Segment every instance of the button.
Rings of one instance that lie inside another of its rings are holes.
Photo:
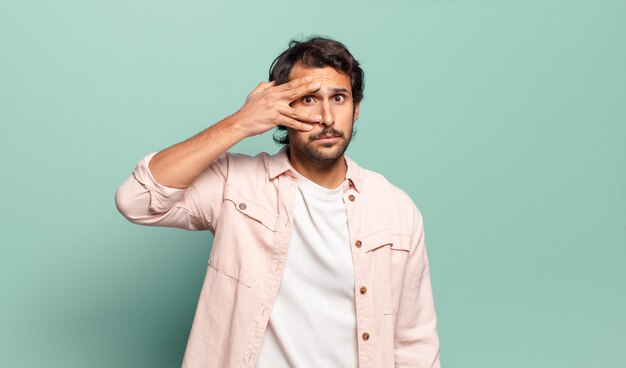
[[[362,286],[359,291],[362,295],[366,294],[367,290],[368,289],[364,286]]]
[[[355,245],[358,249],[359,248],[362,246],[362,242],[359,240],[358,239],[355,243]]]
[[[355,201],[355,196],[353,195],[351,193],[348,197],[349,200],[353,202]]]
[[[239,207],[240,210],[245,210],[247,206],[246,205],[245,203],[240,203],[238,207]]]
[[[369,340],[370,336],[369,333],[365,332],[362,335],[362,339],[365,341]]]

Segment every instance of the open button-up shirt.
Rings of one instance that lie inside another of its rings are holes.
[[[183,362],[183,368],[230,367],[255,367],[260,346],[281,281],[292,230],[297,181],[284,148],[274,156],[262,153],[254,157],[240,154],[224,153],[187,188],[181,189],[166,187],[156,182],[149,169],[149,163],[156,152],[147,155],[136,166],[132,174],[116,191],[116,207],[131,222],[142,225],[175,227],[190,230],[210,230],[215,237]],[[381,175],[362,168],[345,155],[349,185],[343,195],[346,207],[354,271],[358,353],[359,368],[414,367],[439,367],[439,347],[428,260],[424,240],[423,220],[420,212],[406,193],[391,184]]]

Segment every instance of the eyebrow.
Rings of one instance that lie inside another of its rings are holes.
[[[334,87],[336,88],[331,88],[330,91],[334,93],[344,92],[349,95],[352,95],[349,89],[341,87]],[[316,92],[310,94],[314,95],[318,94],[318,92],[320,91],[314,91]]]
[[[344,92],[349,93],[349,90],[345,88],[332,88],[332,91],[336,93],[339,92]]]

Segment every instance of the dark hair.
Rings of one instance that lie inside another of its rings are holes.
[[[363,97],[364,81],[364,73],[358,62],[351,54],[343,43],[325,37],[313,36],[303,41],[293,40],[289,41],[289,47],[284,51],[272,62],[269,72],[269,82],[276,80],[276,85],[280,85],[289,81],[289,76],[294,65],[298,62],[310,67],[322,68],[330,66],[336,70],[349,76],[351,81],[352,97],[355,104],[361,101]],[[279,124],[273,138],[276,143],[283,144],[289,143],[286,127]]]

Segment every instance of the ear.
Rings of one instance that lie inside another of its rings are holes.
[[[353,123],[355,123],[358,118],[359,115],[360,101],[356,103],[355,102],[353,117]]]

